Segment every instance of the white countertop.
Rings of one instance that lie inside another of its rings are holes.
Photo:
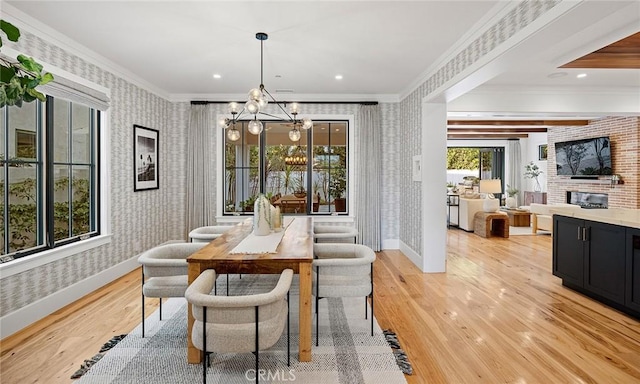
[[[568,210],[564,210],[561,208],[556,209],[550,209],[551,213],[569,217],[573,217],[588,220],[635,228],[640,228],[640,210],[638,209],[617,208],[601,209],[590,209]]]

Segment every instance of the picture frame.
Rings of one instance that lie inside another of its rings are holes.
[[[134,192],[146,190],[159,189],[159,147],[158,145],[159,131],[154,129],[149,128],[138,125],[134,125],[133,145],[134,167]]]
[[[545,160],[547,160],[547,152],[548,146],[547,144],[543,144],[538,146],[539,158],[540,161]]]

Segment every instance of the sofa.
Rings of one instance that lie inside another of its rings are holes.
[[[579,205],[558,203],[559,204],[545,204],[531,203],[528,210],[531,212],[532,226],[532,233],[536,234],[540,230],[553,232],[553,220],[552,216],[556,213],[560,214],[564,212],[570,213],[581,209]]]
[[[460,196],[458,206],[450,206],[450,223],[453,225],[458,225],[462,229],[472,232],[474,230],[473,226],[475,213],[483,210],[483,200],[478,198],[465,198]]]

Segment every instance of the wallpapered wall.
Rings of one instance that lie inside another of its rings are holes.
[[[110,118],[111,162],[111,192],[107,198],[111,199],[112,240],[110,244],[21,273],[0,280],[0,316],[6,315],[137,255],[143,251],[171,239],[185,239],[188,231],[185,224],[186,180],[186,152],[190,107],[190,103],[172,103],[134,85],[24,30],[20,41],[14,48],[111,90]],[[384,151],[381,155],[383,159],[382,212],[382,239],[398,239],[398,211],[399,177],[397,173],[398,139],[396,132],[397,104],[381,104]],[[133,192],[133,124],[159,129],[160,164],[159,190]],[[354,104],[304,104],[304,112],[310,114],[357,114],[359,106]],[[213,189],[215,195],[215,169],[218,159],[214,154],[212,171]],[[214,107],[221,113],[226,112],[226,105],[219,104]],[[215,153],[215,136],[210,148]]]
[[[507,14],[439,69],[400,103],[400,130],[403,134],[400,142],[402,150],[399,161],[402,171],[402,176],[400,180],[400,214],[401,220],[399,229],[400,241],[419,254],[424,255],[421,216],[421,211],[429,208],[423,205],[423,198],[421,194],[421,183],[413,182],[411,177],[412,157],[423,153],[420,145],[423,134],[430,134],[422,131],[422,100],[433,93],[460,80],[459,75],[483,57],[561,2],[560,0],[551,0],[547,1],[524,1],[519,3]]]
[[[110,124],[111,156],[111,190],[109,195],[103,197],[111,199],[112,240],[110,244],[20,273],[0,280],[0,317],[124,261],[147,249],[170,239],[181,238],[184,224],[185,168],[186,129],[189,116],[187,103],[171,103],[134,85],[23,30],[22,36],[15,48],[38,59],[105,87],[111,90]],[[159,143],[160,189],[133,193],[133,124],[160,130]]]

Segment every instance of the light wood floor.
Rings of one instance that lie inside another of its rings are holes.
[[[640,322],[561,286],[560,280],[551,275],[551,238],[547,236],[512,236],[508,239],[494,238],[486,239],[459,230],[448,230],[448,250],[447,273],[423,274],[398,251],[379,252],[375,267],[376,316],[382,328],[390,328],[396,332],[414,367],[414,375],[406,378],[411,383],[640,383]],[[84,360],[94,355],[103,343],[115,335],[129,332],[140,322],[140,271],[135,271],[1,342],[0,383],[71,383],[70,377]],[[155,309],[157,300],[148,300],[148,313]]]

